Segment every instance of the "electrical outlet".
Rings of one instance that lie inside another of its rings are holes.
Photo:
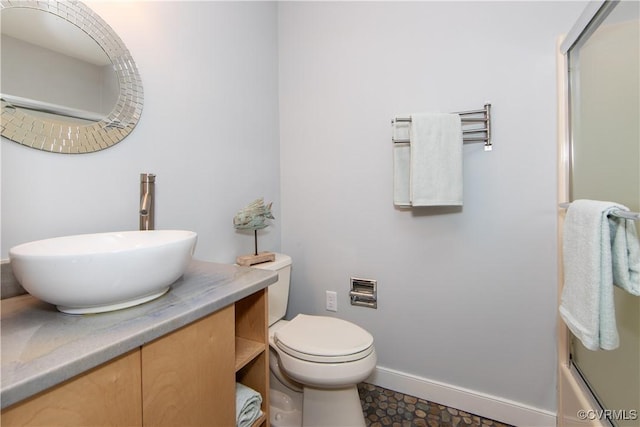
[[[337,312],[337,293],[333,291],[326,291],[326,310],[329,311]]]

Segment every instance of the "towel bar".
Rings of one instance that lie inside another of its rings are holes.
[[[485,104],[483,109],[465,111],[452,113],[461,115],[461,121],[463,124],[476,123],[484,123],[486,127],[480,128],[471,128],[463,129],[463,138],[463,142],[468,142],[472,143],[479,142],[485,142],[484,147],[485,151],[490,151],[492,148],[491,133],[491,103]],[[411,117],[397,117],[391,121],[392,125],[396,123],[411,123]],[[409,139],[398,139],[392,138],[392,143],[410,143]],[[485,137],[469,136],[464,136],[470,134],[474,134],[477,133],[484,133]],[[483,115],[480,117],[463,117],[466,116],[476,116],[478,115]]]
[[[621,218],[627,219],[634,220],[636,221],[640,219],[640,213],[620,210],[616,210],[611,212],[611,215]],[[564,202],[566,203],[560,203],[559,206],[561,208],[566,209],[568,208],[570,204],[569,202]]]

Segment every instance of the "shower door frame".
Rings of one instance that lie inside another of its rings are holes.
[[[571,333],[558,315],[557,326],[558,343],[557,414],[557,427],[586,427],[611,427],[611,423],[603,417],[597,417],[603,409],[571,360]],[[596,19],[602,19],[601,9],[615,7],[616,1],[599,0],[588,4],[585,10],[567,36],[559,38],[557,48],[558,119],[558,204],[572,200],[570,186],[571,164],[571,149],[569,79],[568,51],[585,32],[586,28]],[[559,209],[558,214],[557,244],[558,250],[558,292],[557,296],[559,305],[563,282],[562,237],[565,209]]]
[[[612,427],[608,421],[599,419],[589,419],[585,414],[593,414],[602,409],[595,397],[571,361],[570,345],[571,341],[571,335],[566,325],[558,314],[557,323],[558,369],[557,374],[557,427]],[[558,204],[571,200],[569,187],[571,158],[570,145],[569,117],[568,78],[568,66],[567,55],[561,52],[561,41],[559,39],[557,53],[558,113],[558,132],[557,136],[558,144]],[[558,249],[558,289],[557,300],[559,305],[564,280],[562,250],[562,233],[566,209],[558,209],[557,245]]]
[[[595,397],[571,361],[570,348],[571,336],[567,327],[558,315],[557,322],[558,369],[557,374],[557,427],[612,427],[606,420],[590,419],[582,414],[593,414],[602,409]],[[558,144],[558,204],[563,203],[571,199],[569,186],[571,157],[570,147],[568,82],[568,66],[567,55],[561,52],[561,41],[559,39],[557,53],[558,111],[558,132],[557,136]],[[566,209],[558,209],[557,245],[558,249],[558,289],[557,300],[559,305],[564,280],[562,252],[562,233]]]

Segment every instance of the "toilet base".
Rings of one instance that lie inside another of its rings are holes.
[[[296,402],[296,399],[286,393],[272,388],[270,391],[270,425],[273,427],[302,427],[302,417],[301,404]]]
[[[303,399],[303,427],[309,427],[333,426],[348,427],[365,427],[365,421],[356,384],[352,386],[338,389],[321,389],[304,386]]]
[[[269,399],[270,411],[270,425],[273,427],[302,427],[302,416],[303,400],[302,387],[295,387],[292,381],[288,380],[284,374],[280,372],[277,363],[277,354],[272,353],[270,356],[270,395]],[[286,384],[281,381],[286,380]],[[274,370],[278,371],[277,375]],[[295,390],[290,386],[294,386]]]

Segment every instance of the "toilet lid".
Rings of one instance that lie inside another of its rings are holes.
[[[274,339],[277,347],[292,356],[304,360],[325,363],[337,363],[358,360],[367,356],[373,351],[373,338],[371,334],[357,325],[341,319],[322,316],[312,316],[300,314],[275,332]]]

